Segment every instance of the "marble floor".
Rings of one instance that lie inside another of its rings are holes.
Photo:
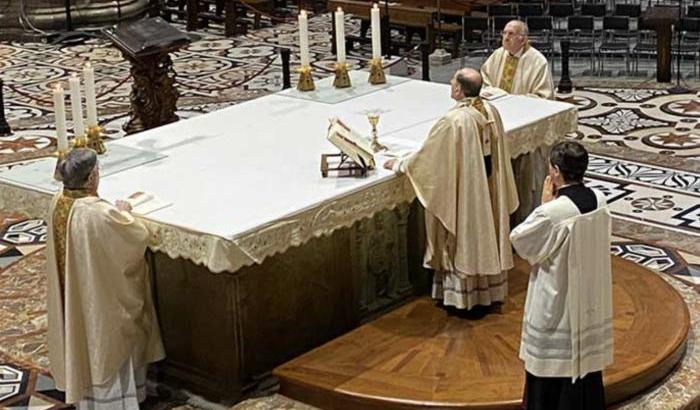
[[[685,297],[691,311],[694,329],[684,361],[663,383],[622,408],[684,408],[700,398],[698,346],[694,339],[700,335],[700,239],[700,97],[696,94],[673,94],[644,77],[610,78],[573,77],[578,87],[573,93],[556,97],[579,106],[579,131],[567,136],[585,143],[592,153],[586,181],[605,192],[615,219],[613,253],[649,267],[669,280]],[[55,142],[50,88],[90,61],[95,68],[100,121],[110,139],[124,138],[121,126],[126,120],[131,84],[128,62],[105,40],[94,40],[84,45],[60,48],[38,43],[0,43],[0,76],[5,82],[5,112],[15,134],[0,138],[0,169],[44,155],[55,149]],[[46,226],[44,221],[24,218],[9,210],[0,210],[0,407],[15,409],[66,408],[47,371],[44,253]],[[298,64],[295,29],[290,23],[272,25],[264,21],[264,27],[235,38],[224,38],[220,27],[201,30],[193,42],[173,57],[179,92],[178,115],[185,119],[282,89],[281,68],[278,46],[292,48],[292,65]],[[325,76],[334,59],[330,52],[329,17],[321,14],[310,20],[311,57],[318,77]],[[182,392],[170,392],[169,397],[149,404],[148,408],[171,408],[182,405],[197,408],[223,408]],[[270,395],[237,405],[237,409],[309,408],[278,395]],[[365,68],[370,52],[362,47],[350,52],[347,60],[353,68]],[[420,77],[420,62],[411,54],[401,64],[405,75]],[[432,69],[432,80],[444,81],[464,59],[457,59],[451,66]],[[347,26],[350,33],[360,30],[357,20]],[[587,65],[587,61],[575,62],[574,67]],[[699,88],[691,77],[687,84]]]

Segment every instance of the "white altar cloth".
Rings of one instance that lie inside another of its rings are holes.
[[[321,178],[320,154],[338,151],[325,139],[328,117],[337,116],[360,133],[368,133],[370,127],[365,115],[368,110],[381,110],[378,128],[380,141],[390,146],[418,147],[435,121],[453,105],[447,85],[412,80],[335,104],[328,104],[273,94],[207,114],[140,133],[110,144],[161,152],[166,158],[108,176],[101,180],[100,195],[111,202],[137,191],[150,192],[174,205],[150,214],[145,219],[154,233],[151,249],[163,251],[172,257],[183,257],[207,266],[213,272],[234,271],[318,236],[326,234],[413,198],[413,191],[406,179],[380,167],[384,158],[378,157],[378,168],[365,178]],[[501,113],[513,152],[526,152],[576,129],[576,108],[570,104],[510,95],[494,102]],[[36,193],[3,184],[0,190],[0,208],[21,210],[36,216],[44,216],[49,202]],[[525,142],[526,148],[518,149],[519,134]],[[531,136],[530,129],[541,129]]]

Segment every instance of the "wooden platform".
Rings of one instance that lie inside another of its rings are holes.
[[[418,299],[277,368],[274,373],[280,380],[282,395],[326,409],[519,409],[524,380],[524,370],[518,354],[522,316],[529,268],[525,262],[518,260],[515,268],[510,274],[510,296],[500,314],[490,314],[478,320],[463,319],[448,315],[427,297]],[[658,275],[623,259],[613,258],[615,363],[605,373],[606,396],[610,404],[634,396],[666,375],[682,357],[690,324],[688,310],[680,295]]]

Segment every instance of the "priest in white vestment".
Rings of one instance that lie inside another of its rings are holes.
[[[468,310],[477,305],[485,306],[504,301],[507,295],[507,271],[513,267],[512,252],[508,237],[510,231],[509,216],[517,207],[518,203],[508,151],[505,143],[503,126],[498,111],[478,98],[483,80],[477,70],[461,69],[452,78],[451,97],[457,101],[456,105],[434,125],[421,148],[405,159],[387,161],[383,166],[406,174],[426,212],[427,246],[424,263],[426,267],[434,270],[432,295],[446,306]]]
[[[526,299],[519,356],[525,362],[526,380],[524,399],[525,410],[601,410],[605,408],[605,400],[602,370],[613,362],[613,332],[611,258],[610,254],[611,220],[603,195],[588,188],[582,183],[589,156],[578,142],[566,141],[554,146],[550,155],[550,174],[544,183],[542,204],[510,234],[516,252],[532,265]]]
[[[517,20],[512,20],[505,26],[502,35],[502,46],[493,52],[482,66],[481,71],[485,85],[500,88],[511,94],[524,95],[535,97],[550,99],[554,98],[554,88],[551,71],[546,57],[528,43],[528,27],[524,22]]]
[[[528,26],[523,21],[513,20],[504,27],[502,35],[502,47],[493,52],[482,66],[481,71],[485,85],[500,88],[511,94],[524,95],[532,97],[550,99],[554,98],[554,87],[551,71],[546,57],[528,43]],[[515,223],[521,222],[539,204],[542,182],[547,174],[546,161],[550,146],[541,146],[531,153],[523,154],[514,159],[512,164],[520,203],[520,207],[516,212],[513,219]]]
[[[130,206],[119,200],[116,207],[98,197],[99,174],[96,153],[88,149],[76,149],[69,152],[59,167],[64,189],[54,197],[48,221],[47,261],[48,281],[48,344],[51,373],[58,389],[66,393],[66,403],[75,404],[78,409],[138,409],[139,403],[145,399],[145,380],[147,364],[165,358],[152,298],[145,254],[149,233],[146,227],[129,213]]]

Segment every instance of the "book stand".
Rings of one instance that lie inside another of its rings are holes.
[[[343,153],[336,154],[321,154],[321,173],[324,178],[328,177],[329,171],[337,171],[337,177],[365,177],[369,169],[366,165],[359,164],[354,161],[347,155]],[[335,159],[335,158],[339,158],[339,162]]]

